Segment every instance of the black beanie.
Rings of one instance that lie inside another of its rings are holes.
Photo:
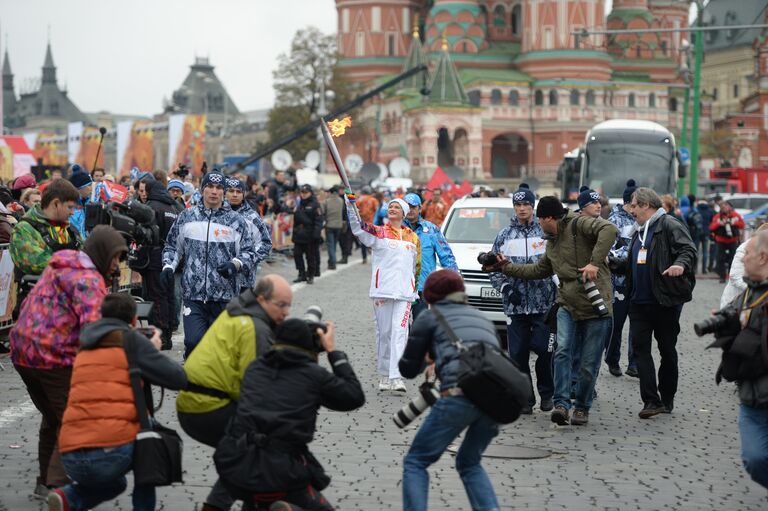
[[[595,202],[599,202],[600,196],[597,192],[591,189],[587,185],[580,187],[580,193],[577,200],[580,209],[582,209],[588,205]]]
[[[288,319],[278,326],[275,333],[276,343],[287,344],[311,351],[318,351],[313,340],[313,335],[308,325],[304,320],[297,318]]]
[[[526,183],[521,183],[518,190],[513,194],[513,203],[515,204],[524,203],[535,204],[535,194],[530,190],[530,186]]]
[[[631,202],[632,193],[633,194],[637,188],[636,183],[634,179],[629,179],[626,184],[626,187],[623,193],[623,201],[625,205]]]
[[[536,216],[539,218],[545,218],[550,217],[559,218],[566,214],[566,210],[563,206],[559,199],[553,196],[544,196],[539,201],[536,210]]]

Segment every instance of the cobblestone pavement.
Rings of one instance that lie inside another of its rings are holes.
[[[537,447],[552,452],[550,457],[537,460],[484,459],[503,509],[708,510],[768,510],[766,491],[747,477],[740,464],[736,398],[732,384],[714,385],[714,373],[720,356],[718,351],[703,349],[708,341],[695,337],[691,325],[716,306],[723,286],[712,280],[700,280],[693,301],[684,308],[682,330],[678,346],[680,357],[680,387],[673,414],[642,421],[636,416],[641,407],[637,378],[611,376],[603,366],[589,423],[586,427],[557,427],[550,422],[548,414],[537,411],[502,429],[493,445]],[[334,479],[325,494],[340,510],[380,510],[401,508],[401,461],[420,421],[404,430],[396,429],[390,416],[408,400],[405,396],[381,395],[376,392],[372,307],[367,295],[371,267],[356,261],[318,279],[313,286],[297,285],[292,314],[298,315],[310,304],[319,304],[338,327],[337,346],[348,353],[369,399],[362,410],[351,413],[321,412],[313,451]],[[17,374],[6,360],[0,376],[2,395],[0,414],[0,511],[45,509],[43,504],[28,497],[35,478],[38,417]],[[216,476],[209,448],[185,437],[185,485],[158,489],[158,509],[191,511],[199,507]],[[431,469],[430,510],[468,509],[468,501],[448,453]],[[160,420],[181,432],[175,416],[172,392],[159,413]],[[291,262],[282,260],[264,269],[291,277],[295,275]],[[98,509],[131,509],[128,493]],[[171,356],[180,361],[181,337],[177,335]],[[409,384],[409,396],[414,394],[416,385]]]

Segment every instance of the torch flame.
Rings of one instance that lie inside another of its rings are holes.
[[[344,134],[347,128],[351,127],[352,123],[351,117],[345,117],[343,120],[335,119],[332,121],[327,122],[328,127],[333,137],[339,137]]]

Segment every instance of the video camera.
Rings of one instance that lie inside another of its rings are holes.
[[[109,225],[119,232],[129,241],[141,246],[155,246],[160,244],[159,228],[155,222],[155,215],[152,208],[136,200],[131,200],[124,203],[111,202],[105,203],[94,203],[85,205],[86,225],[87,231],[91,231],[96,225]]]
[[[498,254],[494,252],[490,251],[488,252],[480,252],[477,257],[477,261],[483,266],[491,266],[498,262]]]

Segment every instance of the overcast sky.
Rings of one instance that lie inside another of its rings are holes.
[[[66,85],[72,99],[85,112],[107,111],[123,114],[151,115],[162,111],[162,100],[180,86],[196,56],[208,56],[217,74],[241,111],[270,107],[273,103],[272,74],[278,54],[289,51],[291,39],[297,30],[313,24],[326,34],[336,31],[335,0],[0,0],[0,44],[4,52],[7,41],[17,94],[28,79],[39,79],[44,59],[48,28],[60,86]],[[606,0],[607,13],[613,0]]]

